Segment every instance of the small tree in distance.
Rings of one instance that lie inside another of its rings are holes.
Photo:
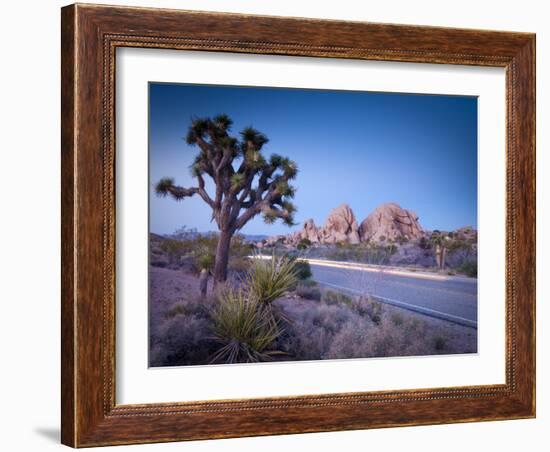
[[[265,222],[270,224],[280,219],[289,226],[294,225],[295,206],[290,200],[294,197],[295,189],[289,182],[295,178],[298,172],[296,163],[287,158],[273,153],[268,160],[260,152],[269,139],[264,134],[249,126],[240,133],[240,139],[228,135],[233,121],[226,115],[222,114],[212,118],[197,118],[192,121],[186,139],[189,145],[197,146],[199,150],[191,169],[193,177],[197,180],[197,186],[186,188],[176,185],[174,178],[164,177],[155,185],[156,192],[160,197],[169,195],[176,200],[181,200],[198,194],[212,210],[212,218],[216,223],[220,233],[216,251],[214,267],[214,282],[222,282],[226,280],[230,245],[232,236],[258,214],[262,214]],[[206,191],[205,184],[206,175],[214,182],[216,192],[212,195]]]
[[[431,235],[430,240],[434,248],[436,261],[437,266],[439,270],[443,270],[445,268],[445,264],[447,247],[447,242],[449,238],[447,234],[439,231],[440,230],[434,230]]]

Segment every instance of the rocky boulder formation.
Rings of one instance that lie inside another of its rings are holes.
[[[297,246],[301,240],[308,240],[313,244],[327,245],[339,243],[358,244],[365,241],[398,240],[404,238],[408,240],[414,240],[424,236],[424,232],[418,221],[418,216],[413,212],[402,208],[394,203],[386,203],[378,207],[359,225],[352,210],[347,204],[343,204],[331,211],[323,227],[316,226],[312,218],[304,222],[302,229],[287,235],[271,237],[264,241],[265,245],[270,246],[278,242],[291,247]]]
[[[277,236],[273,236],[269,237],[261,243],[263,244],[262,247],[265,246],[273,246],[277,244],[278,243],[286,243],[289,237],[290,236],[279,235],[275,235]]]
[[[329,244],[345,242],[343,243],[357,244],[360,242],[359,227],[352,210],[347,204],[342,204],[342,205],[332,210],[329,215],[321,232],[321,242]]]
[[[331,211],[323,227],[316,226],[313,219],[309,219],[305,221],[301,230],[286,235],[282,241],[285,245],[296,246],[302,240],[308,240],[313,244],[328,244],[345,243],[356,244],[360,243],[359,226],[351,209],[346,203]],[[277,241],[281,241],[281,236],[271,237],[266,241],[266,245],[272,245]]]
[[[321,234],[319,228],[315,224],[313,219],[307,219],[304,223],[302,230],[300,232],[300,239],[304,239],[309,240],[312,244],[320,243],[321,239]]]
[[[360,230],[361,241],[365,241],[369,240],[378,241],[382,238],[394,240],[398,238],[403,237],[409,240],[417,239],[423,236],[424,232],[418,220],[418,216],[414,212],[401,208],[397,203],[387,203],[379,206],[361,223]]]

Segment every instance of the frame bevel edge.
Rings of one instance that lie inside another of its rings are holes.
[[[526,43],[518,51],[510,64],[514,72],[516,107],[516,130],[515,143],[518,162],[516,170],[518,178],[518,188],[512,195],[518,198],[516,204],[518,211],[515,219],[518,230],[518,243],[516,247],[518,252],[517,301],[519,305],[517,321],[515,327],[519,328],[517,340],[515,345],[518,349],[516,355],[518,370],[523,375],[518,384],[517,395],[522,404],[524,417],[536,418],[536,250],[536,34],[530,33]]]
[[[76,330],[75,322],[76,318],[75,269],[75,207],[75,173],[76,123],[75,119],[76,111],[76,91],[75,87],[76,79],[76,59],[75,55],[76,43],[76,21],[75,4],[61,8],[61,151],[61,287],[61,442],[66,445],[76,447],[77,443],[76,410]]]

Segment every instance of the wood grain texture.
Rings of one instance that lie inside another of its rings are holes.
[[[535,47],[533,34],[240,15],[76,4],[62,9],[62,443],[76,447],[337,430],[534,417],[535,413]],[[115,402],[115,199],[114,80],[117,47],[123,46],[413,62],[506,67],[507,142],[506,149],[507,174],[506,263],[506,384],[502,385],[203,402],[119,406]]]
[[[74,195],[75,123],[75,65],[74,52],[75,46],[74,9],[62,9],[62,20],[61,39],[62,43],[61,58],[61,68],[62,78],[61,89],[62,95],[61,102],[62,120],[61,143],[61,172],[62,176],[61,187],[61,225],[62,229],[61,252],[62,259],[61,284],[62,317],[61,322],[61,341],[62,345],[61,354],[61,388],[62,392],[61,409],[63,416],[61,439],[64,444],[75,444],[74,429],[76,388],[74,384],[75,370],[74,354],[75,326],[74,318],[75,310],[73,304],[75,300],[74,291],[74,252],[75,248],[74,231],[75,218]]]

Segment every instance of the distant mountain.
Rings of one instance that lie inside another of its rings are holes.
[[[165,236],[154,233],[150,233],[150,240],[157,241],[161,241],[165,239],[166,238]]]
[[[268,235],[260,234],[240,234],[238,235],[242,236],[245,241],[252,242],[256,242],[265,240],[269,237]]]

